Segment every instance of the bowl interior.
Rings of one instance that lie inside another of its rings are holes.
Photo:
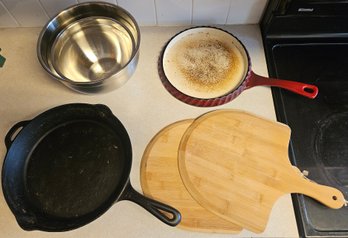
[[[55,70],[61,77],[74,82],[94,82],[103,80],[122,70],[132,58],[135,50],[135,41],[131,33],[119,22],[111,18],[95,17],[88,17],[79,20],[70,25],[61,32],[55,40],[51,49],[51,58],[52,64]]]

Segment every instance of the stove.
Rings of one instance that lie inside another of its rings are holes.
[[[319,87],[319,93],[316,99],[312,100],[278,88],[272,88],[273,98],[278,121],[288,124],[292,131],[289,149],[289,155],[291,162],[301,170],[309,171],[308,178],[318,183],[335,187],[344,193],[346,200],[348,196],[348,1],[290,0],[275,0],[269,2],[260,25],[261,27],[269,75],[273,77],[313,84]],[[328,208],[308,197],[301,195],[292,195],[293,201],[300,237],[348,237],[348,206],[337,210]]]

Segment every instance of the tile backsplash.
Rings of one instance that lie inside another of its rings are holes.
[[[140,26],[148,26],[185,25],[220,24],[253,24],[258,23],[268,0],[103,0],[118,5],[129,11],[136,19]],[[0,27],[39,27],[44,25],[50,18],[63,9],[73,4],[90,1],[82,0],[0,0]]]

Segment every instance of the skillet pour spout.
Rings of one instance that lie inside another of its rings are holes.
[[[173,226],[177,225],[181,219],[181,213],[174,208],[154,200],[147,198],[134,190],[129,180],[132,160],[132,149],[130,139],[126,130],[122,124],[107,106],[76,103],[59,106],[48,110],[40,114],[30,121],[23,121],[16,124],[11,128],[5,138],[7,152],[2,169],[2,188],[7,203],[16,218],[19,225],[25,230],[64,231],[75,229],[87,224],[96,219],[109,209],[112,205],[122,200],[130,200],[140,205],[166,224]]]

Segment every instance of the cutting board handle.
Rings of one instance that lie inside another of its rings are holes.
[[[296,171],[297,169],[298,175],[298,182],[296,187],[296,191],[291,191],[297,193],[301,193],[310,197],[333,209],[337,209],[347,205],[347,202],[344,197],[342,193],[342,192],[335,188],[323,185],[318,184],[312,181],[303,175],[298,169],[299,168],[294,167]]]

